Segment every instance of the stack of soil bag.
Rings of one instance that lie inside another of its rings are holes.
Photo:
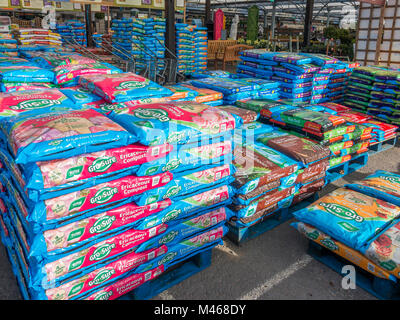
[[[1,111],[2,147],[0,151],[1,213],[1,237],[15,263],[14,270],[27,298],[38,299],[115,299],[143,283],[156,277],[181,261],[221,243],[226,230],[225,222],[233,215],[226,205],[230,204],[233,191],[231,185],[235,169],[232,163],[232,134],[234,129],[242,125],[242,119],[224,110],[193,102],[129,105],[106,114],[76,105],[65,95],[56,89],[48,89],[47,103],[39,106],[36,98],[30,98],[31,92],[25,91],[26,102],[9,101],[3,97]],[[82,76],[79,81],[83,87],[97,94],[110,103],[126,103],[143,96],[172,94],[169,90],[128,74],[120,74],[117,79],[111,76]],[[36,90],[36,95],[45,94]]]
[[[135,19],[135,26],[133,26],[134,19],[113,19],[111,29],[113,33],[112,34],[113,54],[117,55],[126,60],[131,53],[134,59],[143,59],[143,52],[141,52],[143,47],[141,40],[144,34],[143,25],[142,21]],[[140,41],[136,38],[140,37]]]
[[[134,18],[129,19],[114,19],[112,22],[112,29],[113,31],[112,40],[114,48],[112,52],[126,60],[132,56],[136,63],[137,70],[140,71],[147,69],[154,73],[155,70],[162,70],[164,66],[163,59],[165,55],[165,49],[164,42],[166,27],[165,19],[161,18],[148,18],[144,19]]]
[[[147,67],[153,72],[153,70],[162,70],[164,67],[164,61],[162,60],[165,56],[165,50],[164,43],[166,28],[166,24],[165,19],[159,18],[147,18],[142,20],[136,19],[134,20],[134,24],[140,21],[143,23],[143,28],[144,32],[143,37],[141,40],[143,42],[136,44],[142,44],[144,47],[144,51],[143,60],[138,60],[138,70],[143,70]],[[154,78],[153,73],[150,77]]]
[[[0,54],[4,56],[18,57],[18,45],[17,40],[13,38],[11,34],[7,33],[3,33],[5,34],[0,34]]]
[[[234,164],[236,168],[235,179],[233,186],[236,192],[233,203],[229,207],[235,213],[229,224],[238,227],[249,227],[272,215],[281,209],[289,207],[311,196],[325,185],[325,176],[328,165],[329,149],[320,146],[307,140],[283,132],[273,126],[257,122],[258,114],[253,111],[231,106],[221,106],[220,109],[226,110],[241,117],[244,123],[243,127],[235,130],[234,149]]]
[[[282,128],[287,132],[300,137],[304,137],[313,142],[326,147],[331,151],[329,166],[334,166],[347,161],[360,154],[367,152],[372,129],[359,124],[353,123],[348,121],[343,117],[336,115],[336,111],[331,110],[327,107],[314,105],[301,107],[291,105],[280,102],[269,100],[251,100],[239,102],[237,105],[243,108],[249,108],[259,110],[260,114],[260,121]]]
[[[177,67],[177,71],[186,75],[189,75],[196,71],[195,64],[195,34],[194,30],[195,26],[191,26],[187,24],[183,23],[175,23],[176,33],[176,45]]]
[[[208,28],[204,27],[195,26],[194,33],[195,55],[195,72],[201,72],[207,70],[207,51],[208,47],[207,34],[207,29]]]
[[[398,129],[398,126],[390,124],[380,121],[374,120],[372,116],[370,115],[353,110],[350,108],[339,104],[331,103],[322,104],[325,109],[338,110],[335,114],[346,119],[348,121],[362,126],[371,128],[373,130],[370,132],[371,136],[370,143],[378,143],[396,137]]]
[[[400,124],[400,71],[396,70],[379,70],[374,75],[374,80],[368,107],[368,114],[372,115],[377,119],[394,124]]]
[[[62,44],[61,36],[60,34],[50,30],[32,28],[34,29],[19,29],[16,34],[16,38],[22,46],[42,45],[57,46],[61,46]]]
[[[308,103],[320,103],[330,101],[341,101],[348,75],[354,66],[325,55],[317,54],[271,52],[261,49],[252,49],[241,52],[241,61],[238,65],[238,73],[259,78],[276,81],[280,84],[280,98],[291,104]]]
[[[349,84],[346,92],[344,104],[354,109],[371,115],[378,120],[390,123],[396,125],[400,124],[400,114],[399,110],[400,92],[399,88],[400,80],[400,72],[397,70],[393,70],[378,66],[368,66],[355,68],[350,78]]]
[[[210,89],[223,93],[223,100],[224,104],[234,104],[237,100],[248,99],[263,99],[270,98],[274,99],[279,97],[279,83],[272,81],[256,78],[245,77],[247,78],[234,79],[225,77],[220,78],[214,77],[207,78],[203,78],[191,80],[190,83],[196,87]]]
[[[319,70],[314,73],[312,94],[310,102],[312,104],[327,102],[339,102],[343,101],[345,89],[347,84],[348,78],[352,70],[357,64],[351,64],[343,62],[335,58],[320,54],[302,54],[310,57],[312,60],[312,64],[319,66]]]
[[[73,34],[71,29],[67,24],[63,23],[64,24],[56,24],[56,29],[57,33],[59,33],[61,37],[61,39],[63,43],[64,44],[72,41]]]
[[[294,213],[295,218],[299,221],[292,224],[295,228],[309,239],[330,250],[347,260],[378,277],[396,282],[399,278],[400,271],[398,257],[399,250],[398,239],[400,227],[399,217],[400,211],[400,175],[383,171],[378,171],[362,180],[338,189],[321,198],[307,208]]]
[[[72,41],[74,44],[77,43],[82,46],[87,46],[87,41],[86,28],[85,23],[76,20],[72,20],[67,22],[67,24],[70,29],[72,33]]]
[[[233,74],[227,71],[221,70],[208,70],[204,71],[196,72],[190,75],[190,78],[193,79],[197,79],[213,77],[224,78],[222,77],[229,78],[234,78],[237,76],[244,77],[248,77],[248,76],[240,74]]]
[[[93,59],[85,57],[79,54],[68,52],[38,51],[33,51],[28,54],[29,59],[15,58],[0,59],[0,77],[1,81],[0,88],[2,92],[11,92],[21,90],[39,90],[54,87],[76,87],[78,84],[78,79],[80,75],[101,74],[109,74],[122,72],[121,70],[107,63],[101,63]]]
[[[63,61],[69,60],[65,65],[63,62],[51,69],[54,73],[54,81],[57,86],[62,87],[70,87],[77,86],[79,78],[84,75],[103,75],[118,74],[122,72],[122,70],[110,64],[104,62],[100,62],[89,58],[84,57],[80,57],[74,56],[77,58],[70,59],[68,60],[68,57],[62,57],[61,60]]]

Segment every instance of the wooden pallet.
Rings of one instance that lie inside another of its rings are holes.
[[[368,161],[368,157],[369,155],[368,153],[364,153],[346,162],[340,164],[333,167],[331,167],[327,170],[326,179],[326,184],[332,183],[333,182],[347,175],[360,169],[366,165]]]
[[[316,260],[320,262],[341,275],[343,267],[347,265],[353,265],[356,271],[356,275],[355,279],[356,285],[379,299],[389,300],[400,300],[400,284],[390,280],[378,277],[368,272],[356,265],[331,251],[310,240],[309,243],[308,254],[312,256]]]
[[[318,199],[318,195],[314,193],[314,195],[291,207],[287,208],[283,208],[265,217],[255,224],[251,226],[247,227],[240,227],[227,223],[229,230],[227,234],[227,237],[230,241],[239,246],[245,242],[249,240],[253,239],[270,230],[293,218],[292,213],[306,207]]]

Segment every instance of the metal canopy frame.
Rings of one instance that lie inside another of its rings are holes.
[[[227,14],[228,13],[247,15],[248,6],[255,5],[260,8],[260,15],[271,15],[275,3],[275,14],[277,18],[285,19],[295,19],[305,23],[306,0],[276,0],[274,2],[255,0],[211,0],[211,9],[226,9]],[[345,10],[346,6],[354,7],[354,13],[358,13],[359,2],[350,0],[314,0],[313,20],[318,20],[327,21],[338,24],[342,18],[348,13]],[[195,13],[200,11],[204,12],[205,0],[187,0],[187,11]]]

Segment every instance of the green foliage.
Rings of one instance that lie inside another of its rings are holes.
[[[314,44],[306,47],[302,50],[303,52],[312,53],[320,53],[325,54],[326,52],[326,46],[322,43],[317,43],[319,44]]]
[[[355,34],[351,31],[347,29],[342,29],[335,26],[330,26],[325,28],[324,32],[324,36],[325,38],[334,39],[339,39],[341,42],[341,44],[345,44],[347,45],[353,43],[355,40]]]
[[[243,38],[239,38],[238,40],[238,44],[245,44],[251,46],[252,46],[255,48],[265,48],[269,50],[272,50],[273,48],[272,42],[269,42],[271,41],[265,39],[247,40]],[[278,48],[277,49],[278,51]]]
[[[95,15],[95,19],[101,20],[105,18],[105,14],[102,12],[96,12]]]

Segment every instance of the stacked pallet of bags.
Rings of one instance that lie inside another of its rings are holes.
[[[289,133],[300,137],[304,137],[313,142],[326,147],[331,151],[329,162],[329,166],[332,167],[347,161],[359,155],[368,151],[369,144],[372,129],[359,124],[349,122],[344,118],[336,115],[337,112],[327,107],[316,105],[300,107],[291,105],[276,101],[268,100],[250,100],[246,101],[238,102],[238,106],[248,109],[260,111],[260,121],[283,129],[285,133]]]
[[[123,72],[119,68],[107,63],[94,60],[75,53],[67,52],[33,51],[29,54],[30,62],[26,64],[22,63],[17,65],[5,66],[0,69],[1,80],[4,85],[9,82],[18,83],[41,83],[52,84],[58,87],[73,87],[77,86],[79,77],[83,75],[96,74],[111,74]],[[26,72],[28,68],[30,71]]]
[[[239,116],[243,119],[244,125],[235,131],[234,148],[234,164],[236,168],[234,187],[236,192],[233,203],[228,207],[235,213],[229,223],[236,227],[249,227],[276,213],[281,209],[289,207],[313,195],[325,185],[325,176],[328,165],[329,149],[304,139],[285,133],[270,125],[257,122],[258,115],[255,111],[247,110],[232,106],[222,106],[217,108],[228,111]]]
[[[370,119],[365,122],[361,124],[372,128],[371,137],[370,143],[379,143],[396,137],[399,130],[399,127],[395,125],[389,124],[385,122]]]
[[[399,109],[400,93],[399,89],[400,85],[400,72],[396,70],[389,70],[385,68],[377,66],[359,67],[354,70],[350,79],[350,84],[347,91],[344,104],[362,112],[370,114],[376,119],[396,125],[400,124],[400,114]]]
[[[199,71],[192,74],[190,76],[191,79],[197,79],[213,77],[224,78],[246,77],[250,77],[242,74],[234,74],[227,71],[221,70],[206,70],[204,71]]]
[[[311,58],[303,55],[291,53],[282,53],[268,52],[265,50],[253,49],[251,50],[246,50],[241,53],[241,58],[242,62],[238,64],[238,73],[245,71],[249,74],[254,74],[254,76],[279,82],[280,86],[280,99],[286,99],[290,102],[294,101],[298,103],[311,101],[314,73],[320,69],[320,67],[311,63]]]
[[[207,78],[203,78],[191,80],[189,81],[193,86],[218,91],[223,94],[223,104],[235,104],[237,100],[248,99],[279,99],[279,84],[278,82],[257,78],[246,77],[246,78],[235,79],[224,77],[220,78],[216,77],[211,77]]]
[[[314,103],[319,103],[336,100],[340,100],[348,77],[349,70],[354,66],[343,62],[336,59],[325,55],[298,53],[289,53],[269,52],[263,49],[250,49],[240,53],[240,61],[237,72],[241,74],[264,79],[276,81],[280,83],[280,98],[291,104]]]
[[[157,203],[154,210],[134,205],[131,197],[143,191],[144,184],[151,188],[163,185],[170,176],[167,174],[157,183],[148,178],[139,178],[133,175],[135,165],[148,160],[144,158],[138,162],[132,161],[134,154],[145,154],[147,150],[130,143],[135,140],[128,132],[111,120],[97,112],[89,109],[76,111],[50,112],[45,115],[22,115],[6,124],[7,127],[17,121],[20,125],[19,129],[30,133],[27,143],[15,153],[10,150],[8,154],[4,152],[4,161],[8,167],[1,183],[6,186],[8,199],[5,200],[10,216],[4,221],[9,231],[13,230],[16,236],[13,240],[14,245],[22,254],[22,265],[28,267],[24,270],[25,280],[28,284],[28,291],[31,299],[72,299],[99,285],[111,265],[115,268],[108,276],[112,279],[127,275],[122,272],[129,270],[116,270],[117,263],[129,263],[144,255],[127,255],[133,247],[166,230],[164,224],[153,229],[136,230],[131,223],[137,218],[134,213],[144,215],[158,211]],[[7,138],[13,146],[28,138],[13,130]],[[42,146],[54,144],[54,141],[63,142],[54,147],[37,150]],[[25,128],[36,125],[36,135]],[[24,155],[23,148],[36,150]],[[47,128],[50,133],[46,136],[39,133]],[[118,259],[124,253],[126,259]]]
[[[134,28],[133,25],[133,19],[113,19],[111,28],[112,32],[112,36],[113,54],[121,57],[122,58],[127,59],[127,55],[132,54],[135,59],[142,58],[142,54],[140,50],[136,50],[139,46],[133,38],[133,31],[136,34],[142,35],[144,31],[143,32],[142,24],[136,23]],[[134,46],[135,50],[133,50],[132,42],[135,42]]]
[[[144,47],[144,55],[142,60],[138,60],[138,70],[144,70],[145,68],[149,68],[151,72],[150,77],[154,77],[154,70],[162,71],[165,65],[163,60],[165,56],[165,48],[164,43],[166,28],[166,24],[165,19],[161,18],[147,18],[145,19],[140,19],[143,23],[144,34],[141,42]]]
[[[389,122],[396,125],[400,124],[400,70],[391,70],[383,69],[385,70],[380,70],[375,73],[373,87],[371,93],[371,98],[368,107],[368,114],[372,115],[376,118],[382,121]]]
[[[234,172],[232,164],[232,130],[241,124],[240,120],[227,112],[196,103],[184,102],[135,106],[111,112],[108,117],[92,109],[72,110],[75,106],[60,92],[53,104],[64,110],[55,108],[30,111],[2,107],[19,115],[2,122],[3,139],[1,184],[6,191],[0,195],[5,205],[2,211],[3,242],[12,248],[10,256],[17,257],[20,270],[19,282],[23,283],[29,299],[94,299],[102,297],[114,299],[162,273],[178,262],[220,243],[226,231],[225,222],[232,215],[225,205],[229,204],[233,190],[230,186]],[[89,77],[81,84],[114,103],[118,93],[123,100],[138,98],[132,87],[123,94],[117,89],[111,92],[99,82]]]
[[[32,28],[34,29],[19,29],[17,32],[17,39],[22,46],[40,45],[51,46],[61,46],[62,44],[61,35],[56,32],[50,30],[42,29],[38,29]]]
[[[307,208],[294,213],[295,218],[299,221],[292,224],[297,230],[311,240],[352,262],[368,272],[380,278],[388,279],[397,282],[400,276],[399,262],[397,258],[399,252],[398,239],[400,227],[399,222],[400,206],[400,175],[380,170],[362,180],[338,189],[321,198]]]
[[[19,57],[27,59],[31,59],[37,56],[47,52],[50,52],[62,54],[71,53],[75,52],[75,49],[69,46],[64,45],[62,46],[39,45],[36,44],[34,45],[19,45],[18,48]]]
[[[82,46],[87,46],[86,28],[84,23],[77,20],[70,20],[63,23],[56,24],[56,30],[61,38],[59,40],[63,43],[72,43],[73,45],[78,44]]]
[[[194,30],[195,26],[191,26],[187,24],[183,23],[175,23],[176,33],[176,45],[177,67],[177,71],[186,75],[189,75],[195,72],[195,49]]]
[[[312,58],[311,63],[320,67],[320,69],[314,73],[312,94],[310,102],[312,104],[327,102],[339,102],[343,100],[348,78],[353,68],[356,64],[351,64],[343,62],[335,58],[320,54],[302,54]]]
[[[67,21],[67,24],[71,30],[72,34],[73,44],[77,43],[82,46],[86,47],[87,45],[87,41],[86,28],[85,23],[75,20],[70,20],[72,21]]]
[[[347,118],[337,114],[337,112],[327,107],[323,107],[323,110],[315,110],[315,106],[305,106],[304,108],[298,109],[290,109],[282,112],[280,117],[278,112],[274,117],[272,122],[290,130],[294,133],[308,138],[321,145],[326,146],[330,149],[331,153],[329,161],[329,167],[333,167],[348,161],[362,154],[367,153],[370,144],[372,128],[353,122],[351,118]],[[267,116],[270,113],[266,112]]]
[[[194,54],[195,58],[195,72],[201,72],[207,70],[207,52],[208,47],[207,34],[207,29],[208,28],[204,27],[195,26],[194,33],[194,38],[195,50]]]
[[[16,39],[14,39],[12,35],[8,33],[4,33],[0,34],[0,54],[4,56],[18,57],[18,43]]]
[[[150,248],[168,246],[167,254],[138,268],[145,270],[163,267],[167,268],[202,250],[206,250],[219,243],[226,230],[223,223],[232,215],[225,206],[230,203],[233,190],[229,185],[233,181],[234,168],[232,164],[232,132],[234,128],[241,125],[241,120],[227,112],[193,102],[181,102],[142,104],[112,111],[108,116],[135,135],[141,144],[155,148],[168,144],[173,150],[164,157],[142,164],[135,173],[139,177],[153,177],[158,180],[157,176],[169,173],[173,175],[173,179],[164,186],[150,190],[145,190],[134,199],[137,205],[152,205],[157,202],[170,200],[172,204],[158,215],[158,219],[168,225],[166,232],[142,245],[143,250],[149,250]],[[112,95],[104,91],[111,102]],[[201,129],[196,123],[202,123]]]
[[[380,121],[374,120],[372,116],[358,111],[353,110],[349,107],[334,103],[326,103],[322,105],[325,110],[329,109],[336,112],[335,114],[346,119],[348,121],[360,125],[371,128],[371,133],[370,143],[377,143],[394,138],[397,134],[398,126],[390,124]]]
[[[67,24],[63,23],[64,24],[56,24],[56,31],[60,34],[63,43],[71,42],[73,37],[73,34],[71,29]]]
[[[371,98],[371,93],[373,86],[374,79],[373,76],[373,72],[377,72],[377,68],[373,67],[357,67],[352,73],[350,77],[343,104],[352,108],[358,111],[366,113],[368,108],[369,102]]]
[[[332,92],[330,95],[330,102],[339,103],[343,103],[345,95],[346,89],[348,85],[349,78],[355,68],[360,65],[357,63],[352,63],[341,61],[337,62],[337,67],[330,76],[330,80],[327,86]]]
[[[273,76],[272,66],[276,66],[279,64],[276,62],[271,60],[272,54],[263,49],[252,49],[239,52],[240,60],[237,66],[237,74],[241,74],[253,77],[262,78],[262,79],[271,80],[272,74]]]

